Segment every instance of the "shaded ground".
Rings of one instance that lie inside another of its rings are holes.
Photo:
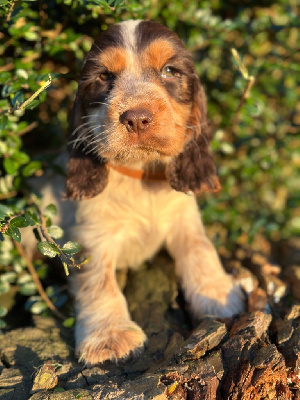
[[[183,299],[178,291],[172,261],[164,254],[160,254],[151,265],[145,265],[140,270],[129,273],[125,291],[132,316],[144,329],[149,339],[146,350],[137,357],[115,365],[110,363],[87,369],[74,358],[72,331],[59,325],[53,318],[34,317],[34,327],[15,329],[0,337],[0,400],[75,399],[157,399],[200,399],[300,399],[300,308],[299,304],[300,270],[300,243],[295,241],[272,246],[260,243],[259,250],[254,246],[251,250],[239,249],[233,258],[224,261],[228,269],[233,272],[249,294],[248,313],[225,320],[204,318],[197,327],[192,327],[184,307]],[[271,264],[270,260],[277,261],[282,268]]]

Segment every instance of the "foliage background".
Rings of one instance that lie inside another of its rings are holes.
[[[298,78],[300,73],[299,32],[299,12],[296,8],[296,0],[262,1],[214,0],[208,1],[186,0],[90,0],[7,1],[0,0],[0,91],[0,154],[2,158],[0,169],[0,198],[2,204],[10,206],[16,215],[28,205],[28,194],[23,180],[33,175],[42,177],[45,170],[53,169],[53,158],[64,146],[67,128],[67,117],[73,101],[82,60],[98,33],[112,23],[132,18],[154,19],[176,31],[193,54],[198,72],[208,97],[209,115],[216,133],[212,144],[223,188],[220,193],[200,200],[204,219],[216,244],[232,248],[238,243],[250,243],[259,233],[276,242],[300,233],[299,177],[300,157],[300,137],[299,133],[300,113]],[[26,307],[36,313],[45,310],[31,277],[26,271],[24,262],[6,236],[0,251],[0,293],[19,293],[30,296]],[[250,95],[242,109],[238,123],[232,123],[246,83],[238,70],[234,67],[230,50],[236,48],[249,72],[256,80]],[[42,92],[23,113],[13,111],[48,79],[49,72],[53,80],[50,88]],[[66,301],[66,295],[60,287],[50,285],[47,290],[58,307]],[[41,278],[46,278],[48,267],[43,263],[36,262],[35,267]],[[11,218],[2,206],[0,213],[3,225]],[[20,225],[16,224],[14,230],[5,232],[15,239]],[[0,305],[0,318],[8,309]]]

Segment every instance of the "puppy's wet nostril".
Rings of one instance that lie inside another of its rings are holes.
[[[139,133],[144,131],[148,129],[153,120],[153,116],[152,112],[146,109],[140,108],[136,109],[128,110],[121,115],[120,117],[120,121],[126,128],[128,132],[134,132]]]

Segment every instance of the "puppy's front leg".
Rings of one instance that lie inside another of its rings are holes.
[[[198,317],[208,314],[215,315],[219,317],[228,317],[235,313],[243,312],[244,308],[244,297],[240,288],[234,284],[232,277],[225,272],[221,264],[215,249],[205,233],[197,205],[193,198],[190,198],[173,214],[172,221],[167,239],[167,247],[172,256],[175,258],[176,270],[187,301],[194,316]]]
[[[146,339],[145,334],[139,326],[131,320],[125,299],[118,286],[115,275],[114,261],[108,256],[99,256],[86,265],[85,270],[77,274],[75,286],[77,314],[76,327],[76,351],[79,356],[80,360],[90,365],[109,360],[115,361],[119,359],[127,356],[133,351],[143,346]]]

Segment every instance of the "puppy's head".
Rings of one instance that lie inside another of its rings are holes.
[[[166,174],[171,186],[176,190],[186,192],[190,190],[197,194],[204,189],[215,190],[218,186],[215,167],[208,147],[210,138],[207,122],[206,99],[193,65],[192,58],[177,35],[158,23],[147,21],[127,21],[110,27],[100,35],[85,58],[79,83],[78,91],[71,116],[69,149],[70,159],[68,166],[67,189],[69,198],[78,199],[90,198],[98,194],[105,188],[108,178],[107,162],[128,164],[158,160],[167,163]]]

